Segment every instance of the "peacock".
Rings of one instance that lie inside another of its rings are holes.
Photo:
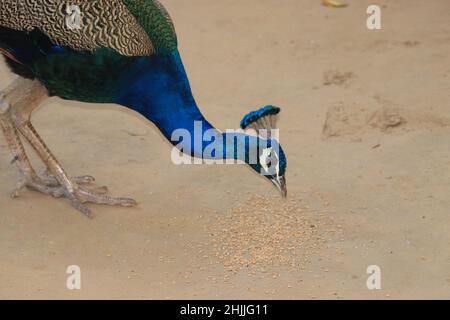
[[[130,198],[118,198],[110,196],[107,189],[96,187],[92,176],[69,176],[32,125],[30,118],[33,111],[50,97],[89,103],[113,103],[136,111],[155,125],[177,150],[193,158],[228,159],[244,162],[260,175],[271,181],[285,198],[287,194],[285,174],[287,165],[285,153],[279,144],[279,139],[271,134],[276,127],[276,121],[281,108],[269,105],[246,115],[240,125],[242,130],[222,132],[205,119],[195,102],[187,75],[178,48],[178,42],[173,22],[164,6],[158,0],[0,0],[0,51],[10,69],[19,76],[0,95],[0,121],[7,143],[20,174],[18,185],[13,194],[18,196],[22,190],[29,189],[58,198],[67,198],[72,206],[91,218],[92,214],[86,203],[131,207],[137,205],[136,201]],[[193,135],[200,128],[202,136],[209,132],[209,143],[206,138],[199,143],[189,143],[180,148],[180,141],[173,139],[174,133],[181,129]],[[42,174],[35,171],[25,151],[23,140],[29,143],[47,168]],[[205,153],[212,141],[216,142],[213,152]]]

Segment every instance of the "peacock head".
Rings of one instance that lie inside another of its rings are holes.
[[[247,159],[257,158],[248,162],[251,168],[260,174],[264,176],[275,185],[283,198],[287,197],[286,173],[287,165],[287,160],[284,151],[279,142],[279,134],[277,129],[275,129],[277,117],[281,110],[280,108],[272,106],[268,106],[252,112],[245,116],[241,123],[241,128],[249,132],[253,131],[258,137],[257,157],[252,157],[252,155],[248,155]]]

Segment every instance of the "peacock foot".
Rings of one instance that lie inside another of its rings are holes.
[[[87,203],[92,203],[104,205],[130,207],[136,206],[138,204],[135,200],[128,198],[118,198],[107,195],[109,189],[105,186],[99,187],[92,184],[96,180],[91,176],[85,176],[75,177],[71,179],[73,189],[70,190],[60,185],[55,177],[47,172],[34,179],[20,178],[17,187],[13,192],[11,196],[14,198],[20,196],[21,191],[25,189],[30,189],[57,198],[67,198],[71,203],[74,208],[80,211],[88,217],[92,219],[92,211],[84,205]]]
[[[55,187],[60,186],[60,185],[56,177],[52,174],[51,174],[49,170],[46,170],[45,172],[39,175],[39,177],[47,186],[51,187]],[[96,180],[93,176],[87,175],[83,176],[71,177],[71,181],[79,185],[84,185],[93,184]],[[107,190],[109,189],[105,186],[102,187],[98,189],[104,189],[106,194]]]
[[[137,203],[134,199],[128,198],[117,197],[112,197],[106,194],[105,191],[97,188],[97,191],[81,185],[77,185],[77,188],[71,191],[68,191],[61,187],[60,188],[64,190],[64,195],[69,199],[71,203],[74,208],[80,211],[88,217],[92,218],[91,210],[84,205],[86,203],[92,203],[104,205],[116,206],[129,207],[133,207],[137,205]]]

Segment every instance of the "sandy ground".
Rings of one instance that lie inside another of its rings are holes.
[[[0,137],[0,298],[51,299],[109,298],[166,299],[204,298],[335,299],[450,298],[450,57],[450,2],[446,0],[419,1],[415,0],[375,1],[382,5],[383,31],[369,31],[366,27],[366,7],[374,1],[348,0],[350,7],[339,9],[322,7],[319,0],[256,0],[192,1],[164,0],[165,4],[174,18],[180,39],[180,47],[196,98],[206,116],[219,128],[236,128],[246,111],[267,104],[283,106],[280,124],[282,143],[288,155],[289,201],[282,204],[272,186],[243,166],[174,166],[170,159],[170,146],[152,125],[133,113],[114,106],[96,106],[53,99],[34,114],[34,124],[71,175],[92,174],[115,194],[135,197],[140,203],[136,209],[92,206],[96,218],[90,221],[71,208],[65,200],[56,200],[34,192],[25,192],[18,200],[9,197],[17,175],[4,140]],[[82,291],[66,289],[66,267],[77,264],[82,270]],[[368,265],[378,265],[382,272],[382,290],[369,291],[366,286]],[[2,88],[14,77],[1,67]],[[245,246],[252,241],[257,243],[250,252]]]

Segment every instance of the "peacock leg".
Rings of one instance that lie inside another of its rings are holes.
[[[42,184],[49,187],[54,187],[59,186],[58,182],[48,169],[42,174],[37,174],[33,168],[26,154],[24,147],[16,129],[10,117],[9,113],[4,113],[0,111],[0,126],[2,129],[7,143],[12,155],[12,159],[11,164],[16,164],[19,170],[20,176],[17,189],[14,191],[13,196],[15,197],[19,195],[20,190],[26,187],[25,182],[27,181],[31,181]],[[73,181],[79,184],[87,184],[95,182],[95,178],[91,176],[81,176],[72,178]],[[6,110],[10,106],[3,101],[0,93],[0,110]],[[102,187],[103,191],[106,187]]]
[[[18,181],[17,187],[12,194],[13,197],[17,197],[21,189],[25,188],[27,181],[35,182],[39,179],[26,154],[24,148],[17,131],[13,124],[8,112],[9,108],[9,104],[4,99],[1,93],[0,100],[0,125],[3,131],[7,143],[13,157],[11,163],[15,163],[19,169],[20,177]]]
[[[9,109],[9,104],[4,98],[4,93],[0,93],[0,126],[2,129],[7,143],[12,155],[12,159],[11,163],[15,163],[18,168],[20,176],[17,183],[17,186],[10,196],[14,197],[18,197],[21,191],[28,187],[40,191],[44,193],[51,194],[56,197],[60,196],[58,191],[55,187],[60,186],[56,179],[47,172],[42,175],[38,175],[33,168],[26,154],[24,147],[8,111]],[[93,182],[94,178],[87,176],[72,178],[76,183],[85,184]]]
[[[46,165],[51,174],[46,176],[44,184],[35,182],[35,177],[26,180],[25,185],[38,191],[57,197],[67,197],[73,206],[87,216],[91,218],[91,211],[84,204],[88,202],[109,205],[134,206],[137,202],[128,198],[115,198],[105,195],[106,189],[95,190],[89,189],[81,184],[92,182],[93,178],[89,176],[81,177],[77,179],[69,179],[67,175],[55,157],[45,144],[32,125],[30,121],[30,116],[33,110],[43,101],[48,98],[47,90],[39,82],[21,79],[16,84],[17,90],[12,90],[5,98],[9,103],[9,108],[8,112],[16,130],[28,141]],[[43,180],[39,176],[37,180]],[[78,183],[74,180],[79,180]]]
[[[7,95],[12,100],[11,94],[17,89],[19,81],[15,81],[12,85],[0,93],[0,126],[4,134],[7,143],[13,157],[11,163],[15,163],[18,167],[20,176],[16,188],[12,194],[12,197],[18,197],[21,190],[28,186],[33,188],[50,192],[50,190],[44,181],[42,181],[33,168],[27,156],[23,145],[16,128],[15,127],[11,118],[10,111],[10,104],[7,99]]]

